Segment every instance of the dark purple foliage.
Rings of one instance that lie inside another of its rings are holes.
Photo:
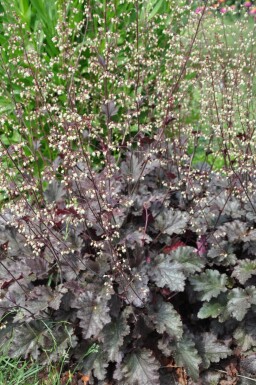
[[[140,143],[140,152],[122,154],[122,164],[115,168],[116,160],[110,157],[106,168],[96,172],[85,163],[73,166],[68,172],[77,174],[74,183],[66,186],[58,181],[51,182],[44,193],[44,202],[34,207],[24,203],[25,214],[19,217],[13,210],[5,209],[0,218],[0,238],[1,250],[0,269],[1,303],[0,313],[7,326],[0,331],[2,341],[6,343],[12,338],[8,349],[11,356],[31,357],[44,363],[48,360],[57,361],[67,351],[71,361],[78,362],[80,369],[90,374],[90,384],[101,384],[110,378],[117,384],[135,385],[140,384],[163,384],[169,373],[162,368],[167,358],[173,358],[177,366],[184,366],[193,381],[197,381],[199,373],[240,350],[244,355],[256,348],[256,335],[252,326],[255,319],[256,290],[255,286],[256,266],[255,262],[256,218],[252,207],[255,197],[250,195],[247,199],[227,190],[233,180],[223,176],[221,182],[214,173],[190,169],[198,178],[189,177],[189,165],[184,161],[178,167],[172,156],[172,147],[158,140],[146,141]],[[111,117],[116,109],[113,105],[105,111]],[[98,347],[90,354],[85,354],[92,345]]]

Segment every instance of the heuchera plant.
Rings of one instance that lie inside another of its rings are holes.
[[[123,151],[119,164],[113,157],[109,157],[107,166],[95,173],[88,162],[78,162],[67,171],[67,183],[52,180],[45,191],[44,199],[32,207],[24,196],[17,204],[11,203],[1,215],[1,258],[0,262],[1,314],[6,327],[1,329],[1,341],[7,346],[10,357],[23,355],[45,363],[49,360],[56,361],[66,354],[70,361],[77,362],[81,370],[90,375],[90,384],[102,384],[111,379],[114,384],[141,385],[175,383],[174,371],[176,367],[184,367],[191,383],[200,383],[207,369],[226,357],[250,354],[256,346],[255,323],[256,290],[255,286],[256,264],[254,260],[256,235],[255,193],[241,193],[246,174],[235,178],[208,172],[205,164],[192,169],[188,161],[182,161],[182,145],[180,149],[180,162],[175,162],[174,147],[164,136],[162,129],[154,140],[142,135],[138,139],[138,150],[127,149]],[[58,157],[59,169],[64,160]]]
[[[36,2],[22,10],[18,2],[2,2],[0,26],[4,32],[1,39],[0,142],[0,201],[0,290],[1,343],[9,356],[30,358],[44,364],[66,358],[69,368],[73,365],[90,377],[90,384],[137,385],[177,384],[180,379],[180,368],[185,368],[183,383],[206,385],[218,382],[221,375],[213,369],[238,358],[241,372],[251,378],[255,373],[256,334],[255,329],[255,221],[255,130],[254,29],[248,28],[248,18],[236,18],[236,24],[225,25],[223,17],[206,1],[198,13],[192,4],[163,1],[100,1],[86,2],[74,0],[70,2],[51,2],[51,7],[35,7]],[[35,22],[40,13],[42,22]],[[223,173],[213,172],[220,167]]]

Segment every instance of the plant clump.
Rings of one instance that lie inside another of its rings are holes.
[[[234,193],[235,189],[243,188],[236,179],[194,169],[197,179],[190,177],[190,165],[184,161],[178,166],[173,160],[173,145],[166,140],[148,141],[146,137],[141,139],[140,149],[131,153],[128,149],[118,168],[113,157],[107,167],[95,174],[86,163],[81,162],[68,171],[69,186],[56,180],[51,182],[44,193],[44,202],[32,207],[26,199],[20,200],[18,206],[10,205],[1,213],[1,313],[7,325],[1,331],[2,341],[11,339],[8,352],[13,357],[23,355],[44,362],[57,360],[65,354],[79,362],[80,367],[91,375],[91,383],[100,383],[112,377],[118,384],[159,383],[168,372],[163,367],[166,359],[173,357],[176,366],[186,367],[187,375],[197,382],[200,373],[221,360],[236,354],[238,347],[243,354],[250,353],[255,346],[254,330],[255,284],[256,267],[254,261],[255,247],[255,192],[244,195]],[[92,354],[84,357],[85,352],[93,345],[97,347]],[[59,159],[60,166],[64,159]]]
[[[238,384],[238,370],[245,376],[254,376],[256,339],[254,328],[256,303],[255,275],[256,216],[255,171],[255,116],[255,49],[253,20],[246,6],[223,11],[208,1],[198,8],[193,3],[175,7],[174,1],[91,1],[47,2],[48,8],[36,6],[41,2],[32,1],[22,8],[19,2],[1,3],[0,27],[4,32],[0,42],[1,63],[0,120],[1,195],[0,232],[0,333],[2,348],[9,357],[35,360],[41,365],[62,360],[84,373],[90,384],[137,385],[188,383],[192,385],[222,382],[222,370],[228,367]]]

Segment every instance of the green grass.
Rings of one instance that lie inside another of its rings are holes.
[[[18,359],[12,359],[4,355],[0,355],[0,385],[39,385],[38,376],[41,370],[40,366],[36,364],[30,364],[24,360]]]
[[[61,357],[55,362],[51,362],[51,358],[47,356],[45,362],[41,363],[35,361],[30,358],[25,359],[21,357],[16,357],[12,358],[7,355],[6,352],[7,345],[2,344],[0,349],[0,385],[64,385],[71,385],[73,378],[77,379],[81,379],[82,374],[80,370],[83,372],[83,362],[84,358],[98,352],[98,345],[94,342],[85,352],[81,359],[75,365],[71,365],[68,361],[66,356]],[[53,350],[58,350],[58,344],[52,335],[54,345]],[[11,339],[8,344],[12,343]],[[65,383],[62,379],[65,378]]]
[[[66,380],[65,385],[68,385],[71,381],[73,376],[73,372],[65,372],[63,366],[63,362],[56,365],[49,366],[47,367],[40,365],[35,362],[29,362],[29,360],[17,359],[13,359],[3,354],[0,358],[0,385],[62,385],[64,381],[61,381],[64,375]]]

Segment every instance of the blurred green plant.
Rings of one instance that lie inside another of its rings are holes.
[[[0,1],[1,12],[0,21],[1,42],[0,47],[0,73],[1,77],[0,108],[1,112],[0,141],[3,173],[11,169],[11,182],[17,191],[24,181],[24,175],[28,175],[26,182],[34,176],[38,179],[38,190],[42,193],[44,186],[42,174],[46,167],[59,156],[65,156],[64,152],[80,146],[89,153],[96,168],[102,167],[103,143],[107,137],[106,144],[111,154],[118,157],[118,145],[123,146],[144,132],[148,133],[157,132],[163,123],[163,114],[170,95],[169,85],[176,87],[175,83],[179,76],[179,63],[173,63],[174,71],[170,79],[169,67],[176,50],[170,48],[174,36],[178,36],[188,21],[190,8],[186,6],[182,11],[172,0],[152,1],[133,0],[126,2],[119,1],[103,2],[96,0],[91,2],[76,0],[65,1],[32,0]],[[68,131],[72,131],[64,146],[60,145],[61,137]],[[2,190],[2,199],[13,196],[8,189]],[[166,75],[168,79],[163,88],[161,76]],[[7,184],[3,181],[2,186]]]

